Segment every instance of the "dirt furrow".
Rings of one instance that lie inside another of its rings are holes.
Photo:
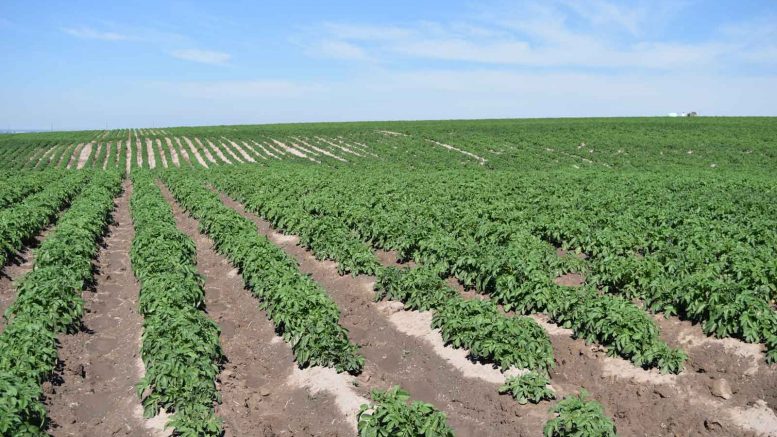
[[[243,287],[243,280],[236,269],[232,268],[228,260],[214,250],[212,240],[198,231],[198,223],[183,211],[165,187],[161,187],[165,197],[172,206],[178,227],[195,241],[197,249],[197,266],[205,281],[205,302],[208,314],[221,328],[220,342],[228,361],[221,372],[219,388],[223,402],[216,409],[218,416],[224,419],[225,436],[265,435],[320,436],[350,435],[351,424],[346,423],[337,410],[331,396],[325,394],[311,395],[303,388],[283,384],[294,372],[295,365],[291,348],[275,332],[272,324],[258,307],[258,301]]]
[[[456,151],[457,152],[478,160],[482,166],[486,161],[486,159],[479,156],[470,152],[466,151],[451,145],[436,141],[437,140],[427,139],[427,141],[452,151]]]
[[[135,152],[137,166],[140,168],[144,167],[143,166],[143,147],[140,139],[137,135],[137,131],[136,134],[136,139],[135,143],[136,149],[136,154]],[[131,148],[131,143],[130,146]]]
[[[326,150],[322,149],[303,140],[297,137],[290,137],[293,139],[314,150],[319,153],[332,158],[338,160],[342,162],[348,162],[347,160]],[[296,143],[292,145],[299,147]]]
[[[777,416],[768,408],[775,403],[777,395],[777,380],[764,361],[758,345],[748,345],[732,339],[721,340],[706,338],[698,327],[693,327],[690,323],[656,318],[664,338],[673,347],[680,347],[690,355],[685,370],[680,375],[661,374],[655,369],[645,370],[622,358],[608,356],[605,348],[574,338],[572,331],[549,322],[545,315],[531,315],[549,334],[554,350],[556,365],[551,372],[551,384],[562,393],[570,393],[582,387],[588,390],[594,398],[603,404],[607,412],[614,420],[619,432],[624,435],[714,435],[725,436],[770,435],[777,432]],[[486,299],[487,297],[465,289],[453,278],[449,278],[448,284],[457,289],[466,298]],[[386,262],[396,262],[396,258],[391,255],[381,259]]]
[[[104,160],[101,166],[103,169],[107,169],[108,164],[112,150],[112,142],[109,141],[105,146],[106,148],[106,152]]]
[[[149,168],[154,169],[156,166],[156,161],[153,148],[153,143],[152,139],[148,138],[145,138],[146,147],[146,151],[148,156],[148,162]]]
[[[35,257],[35,250],[43,241],[50,232],[51,227],[44,230],[32,240],[4,266],[0,266],[0,334],[3,330],[5,325],[5,320],[2,316],[15,299],[16,295],[16,283],[27,273],[31,271],[34,265]]]
[[[81,150],[78,156],[77,164],[76,165],[76,169],[81,169],[85,166],[87,161],[92,153],[93,143],[86,143]]]
[[[220,149],[213,144],[210,140],[206,139],[205,141],[206,141],[208,145],[219,158],[220,159],[224,162],[228,164],[232,164],[232,161],[228,158],[224,154],[221,149]]]
[[[93,154],[94,158],[90,167],[96,168],[101,167],[101,165],[97,163],[97,158],[101,153],[103,149],[106,146],[102,143],[97,143],[95,150]]]
[[[428,321],[422,313],[402,310],[392,303],[373,303],[374,276],[339,276],[334,262],[316,260],[313,255],[297,245],[297,238],[279,234],[266,221],[247,211],[238,203],[222,195],[222,201],[256,223],[258,230],[299,261],[300,270],[309,275],[325,288],[341,309],[341,324],[349,330],[349,337],[360,346],[367,363],[363,373],[358,379],[358,392],[366,397],[370,389],[398,384],[410,392],[413,398],[432,403],[447,414],[449,423],[459,436],[492,435],[507,436],[538,435],[548,415],[548,404],[520,406],[510,397],[499,395],[497,391],[499,385],[491,376],[494,370],[490,367],[469,362],[465,357],[466,353],[442,345],[441,336],[436,339],[441,344],[436,344],[430,338]],[[439,349],[451,349],[445,353],[458,354],[458,360],[444,355]]]
[[[254,158],[249,155],[239,144],[234,141],[230,140],[226,138],[222,137],[225,141],[227,141],[236,149],[238,153],[242,155],[244,159],[245,160],[249,162],[256,162]]]
[[[228,155],[232,157],[233,162],[242,163],[244,162],[242,158],[236,154],[234,150],[230,146],[228,143],[223,142],[219,142],[219,145],[217,146],[212,141],[208,140],[209,144],[215,148],[217,147],[220,150],[226,151]]]
[[[161,140],[157,137],[155,141],[156,145],[156,150],[159,154],[160,158],[162,162],[162,167],[167,168],[168,168],[168,164],[166,156],[164,152]]]
[[[272,157],[277,159],[281,159],[280,156],[285,154],[284,153],[284,152],[276,149],[271,146],[266,144],[262,144],[256,141],[252,140],[251,141],[252,143],[259,147],[267,154]],[[270,152],[271,149],[274,152]]]
[[[132,152],[132,144],[131,140],[127,140],[126,143],[126,172],[128,176],[131,172],[131,168],[132,160],[131,162]]]
[[[180,167],[180,163],[177,151],[169,137],[165,137],[165,141],[168,149],[170,151],[172,163],[175,167]]]
[[[179,138],[175,137],[175,140],[182,158],[187,162],[191,163],[191,160],[189,155]]]
[[[197,149],[195,147],[190,139],[186,137],[182,137],[187,144],[190,150],[195,157],[195,158],[203,167],[208,168],[208,165],[204,160]],[[207,153],[206,151],[206,155],[207,157]]]
[[[326,139],[325,138],[316,136],[315,138],[331,146],[341,150],[347,153],[350,153],[360,157],[365,157],[362,154],[340,144],[335,143]]]
[[[67,161],[66,168],[70,169],[75,168],[76,165],[79,159],[80,153],[84,145],[83,143],[79,143],[72,152],[69,156]]]
[[[255,156],[266,161],[267,157],[260,153],[252,146],[245,141],[241,141],[242,145],[243,143],[243,148],[249,151]]]
[[[214,157],[209,148],[205,146],[199,138],[195,138],[195,142],[196,142],[208,161],[209,161],[214,164],[219,164],[219,163]]]
[[[125,182],[123,194],[117,199],[114,219],[97,260],[98,271],[94,289],[85,291],[83,295],[85,307],[82,330],[75,335],[60,335],[61,385],[44,384],[49,415],[54,425],[50,431],[55,436],[99,436],[122,435],[139,436],[154,435],[153,426],[143,419],[141,403],[134,389],[142,376],[140,353],[140,339],[142,328],[142,318],[137,311],[139,288],[131,269],[129,254],[134,232],[129,210],[130,184]]]

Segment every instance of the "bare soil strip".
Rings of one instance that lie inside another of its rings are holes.
[[[548,415],[548,404],[520,406],[509,396],[500,396],[497,391],[499,385],[478,373],[465,373],[439,354],[430,340],[424,337],[426,332],[410,335],[402,331],[389,318],[400,311],[396,306],[373,303],[374,277],[364,276],[355,277],[338,275],[335,262],[315,260],[315,256],[295,244],[298,239],[276,233],[267,222],[248,212],[236,202],[222,195],[222,201],[256,223],[259,231],[297,260],[301,270],[322,285],[341,309],[341,324],[349,329],[349,338],[361,346],[361,352],[366,358],[365,371],[356,379],[359,385],[356,391],[365,398],[371,388],[386,388],[397,383],[410,392],[413,398],[432,403],[447,414],[449,423],[460,436],[491,435],[498,436],[539,435]],[[342,391],[342,384],[335,379],[326,392]],[[401,311],[412,319],[414,312]]]
[[[313,158],[306,155],[306,154],[295,148],[287,145],[286,144],[274,139],[270,139],[274,144],[281,148],[286,152],[295,156],[308,159],[317,163],[321,163],[319,161]]]
[[[149,168],[153,169],[156,167],[156,163],[153,146],[153,141],[149,138],[145,138],[146,146],[146,150],[148,157],[148,161]]]
[[[755,363],[753,350],[737,354],[728,353],[720,340],[706,338],[699,328],[678,320],[659,321],[663,339],[674,347],[682,347],[689,355],[686,370],[679,375],[662,375],[656,369],[644,370],[619,357],[608,357],[605,349],[598,345],[587,345],[583,339],[574,339],[572,331],[550,323],[545,315],[531,315],[549,333],[554,350],[556,365],[551,372],[551,383],[560,394],[571,393],[582,387],[591,392],[593,397],[604,405],[609,416],[613,418],[621,435],[717,435],[722,436],[763,434],[765,428],[777,433],[777,416],[764,410],[764,405],[777,405],[777,381],[760,354],[760,363]],[[465,289],[451,277],[447,282],[467,298],[487,299],[487,297]],[[704,347],[688,347],[695,341],[688,341],[689,335]],[[675,322],[689,325],[679,330]]]
[[[315,156],[317,156],[322,155],[314,150],[310,150],[296,143],[287,143],[287,146],[299,150],[308,155]]]
[[[233,160],[238,162],[243,164],[244,160],[234,151],[229,142],[218,142],[219,146],[222,150],[226,150],[229,155],[232,156]]]
[[[56,164],[56,167],[61,168],[67,164],[69,160],[70,155],[71,156],[74,145],[70,143],[70,145],[65,146],[63,152],[58,161]]]
[[[171,155],[172,163],[175,167],[180,167],[180,163],[177,151],[169,137],[165,137],[165,141],[168,149],[169,149]]]
[[[378,155],[370,151],[370,147],[366,144],[351,140],[351,142],[347,142],[343,137],[339,136],[335,139],[339,143],[349,147],[371,156],[377,157]]]
[[[128,176],[131,172],[131,168],[132,160],[131,162],[132,152],[132,142],[131,140],[127,140],[126,145],[126,172]]]
[[[208,145],[215,154],[224,162],[228,164],[232,164],[232,161],[224,155],[222,151],[211,142],[210,140],[206,139],[206,141]]]
[[[264,153],[272,158],[279,159],[281,158],[275,153],[279,153],[273,149],[276,152],[274,153],[267,150],[272,148],[270,146],[266,146],[257,142],[253,140],[250,141],[257,147],[261,149]]]
[[[161,140],[158,137],[155,141],[156,145],[156,149],[158,152],[164,168],[168,168],[168,164],[166,156],[164,152]]]
[[[298,141],[308,147],[324,155],[343,162],[348,162],[347,160],[328,151],[317,147],[301,139],[296,137],[291,138]],[[299,147],[296,143],[292,145]]]
[[[191,141],[191,140],[186,137],[183,137],[184,140],[195,157],[195,158],[203,167],[208,168],[208,164],[204,161],[198,150],[195,147]]]
[[[244,148],[248,150],[255,156],[264,160],[268,159],[267,158],[266,156],[260,153],[252,146],[245,141],[241,141],[241,144],[242,142]]]
[[[406,134],[393,131],[383,130],[376,130],[376,132],[381,133],[386,135],[395,136],[409,136]]]
[[[224,137],[221,138],[223,139],[229,143],[241,156],[242,154],[242,159],[245,161],[252,162],[252,163],[256,162],[254,158],[249,155],[241,146],[234,141],[231,140]]]
[[[67,159],[67,164],[64,166],[69,169],[75,168],[77,162],[79,158],[81,149],[84,147],[84,143],[79,143],[72,151],[69,155]]]
[[[308,436],[317,435],[352,435],[355,422],[350,423],[338,413],[334,397],[324,393],[312,395],[305,388],[282,384],[297,371],[291,348],[275,332],[272,324],[258,307],[258,302],[243,286],[243,280],[236,269],[232,269],[229,261],[216,252],[210,239],[199,232],[197,221],[188,216],[174,200],[168,190],[162,186],[165,198],[172,205],[177,226],[196,242],[198,269],[205,279],[205,302],[209,315],[221,328],[220,343],[228,360],[219,377],[222,402],[216,409],[218,416],[224,418],[225,436],[274,435]]]
[[[317,136],[314,138],[325,143],[333,147],[341,150],[347,153],[349,153],[360,157],[364,157],[364,155],[353,150],[340,144],[335,143],[326,139],[322,137]]]
[[[279,157],[286,154],[282,151],[267,143],[260,143],[251,139],[251,142],[262,149],[266,153],[270,156],[277,159],[282,159]],[[272,150],[272,152],[269,151]]]
[[[97,146],[94,152],[94,158],[92,161],[91,167],[98,168],[98,166],[101,167],[101,165],[97,163],[97,158],[100,154],[105,144],[101,143],[97,143]]]
[[[142,168],[143,164],[143,147],[140,139],[136,135],[136,139],[135,143],[136,147],[136,152],[135,154],[136,158],[137,166]]]
[[[92,151],[93,143],[86,143],[80,151],[76,165],[76,169],[81,169],[85,166],[88,159]]]
[[[44,162],[44,160],[46,164],[50,163],[55,152],[55,150],[61,145],[54,145],[45,152],[41,157],[36,165],[36,168],[41,167]]]
[[[0,266],[0,334],[4,330],[5,320],[2,316],[6,310],[16,298],[16,283],[19,279],[32,270],[35,260],[35,249],[45,240],[46,236],[50,233],[51,227],[48,227],[40,233],[12,259],[4,266]]]
[[[59,355],[62,365],[61,384],[44,383],[49,416],[54,424],[50,431],[55,436],[102,436],[119,435],[144,436],[156,434],[146,429],[146,422],[142,416],[142,408],[134,387],[142,377],[139,367],[142,318],[137,312],[139,287],[131,270],[129,254],[134,231],[129,212],[130,183],[125,182],[125,191],[117,200],[117,207],[114,213],[115,223],[111,225],[97,261],[98,271],[95,289],[84,292],[84,329],[74,335],[61,335]]]
[[[101,167],[104,169],[107,169],[107,167],[111,153],[112,153],[112,142],[109,141],[105,146],[106,148],[106,152],[104,160]]]
[[[198,138],[195,138],[195,142],[198,144],[199,148],[203,153],[208,160],[212,163],[218,165],[219,163],[214,157],[209,148],[209,147],[205,146],[202,141]]]
[[[467,151],[463,150],[451,145],[443,143],[430,139],[426,139],[426,141],[430,142],[437,145],[441,146],[449,150],[455,151],[475,159],[479,161],[482,166],[487,160],[477,155]]]
[[[191,163],[191,160],[189,155],[185,148],[182,144],[179,138],[175,137],[175,139],[182,157],[184,158],[184,160]]]

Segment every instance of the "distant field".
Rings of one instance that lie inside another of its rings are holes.
[[[0,135],[0,308],[6,315],[0,330],[0,434],[47,432],[54,435],[161,435],[172,430],[185,435],[398,435],[499,435],[741,435],[777,435],[777,135],[777,118],[688,118],[554,119],[337,123],[130,129]]]

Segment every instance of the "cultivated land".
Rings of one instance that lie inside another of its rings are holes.
[[[586,119],[344,123],[137,129],[0,135],[0,308],[5,315],[0,326],[0,432],[4,435],[294,435],[356,435],[563,436],[567,435],[724,436],[777,435],[777,120],[772,118],[698,118],[686,119]]]

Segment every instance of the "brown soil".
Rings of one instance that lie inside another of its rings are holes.
[[[540,435],[542,425],[548,417],[547,404],[520,406],[509,397],[497,394],[498,384],[466,376],[437,353],[432,344],[419,336],[406,334],[389,320],[398,312],[403,314],[420,313],[400,310],[387,305],[373,303],[374,276],[339,276],[334,262],[319,261],[310,253],[296,245],[296,239],[276,233],[267,222],[248,212],[237,202],[222,196],[225,203],[256,223],[260,233],[267,236],[299,262],[301,271],[312,276],[333,298],[341,310],[341,324],[348,329],[350,339],[360,345],[366,364],[357,389],[362,396],[368,397],[369,389],[386,387],[397,384],[408,390],[414,399],[430,402],[448,415],[448,420],[459,436],[487,435],[492,436]]]
[[[5,320],[2,316],[7,308],[15,300],[16,294],[16,284],[24,275],[32,270],[35,259],[35,249],[45,240],[46,236],[50,233],[52,228],[50,227],[45,229],[38,235],[30,241],[26,247],[7,262],[6,266],[0,266],[0,332],[1,334],[5,326]]]
[[[92,152],[93,143],[87,143],[81,150],[78,156],[76,167],[78,169],[82,169],[86,164]]]
[[[182,157],[185,161],[191,163],[191,161],[188,152],[186,151],[179,138],[175,137],[176,142],[178,146],[178,150],[179,150]]]
[[[177,167],[180,167],[180,163],[179,159],[178,154],[175,147],[174,147],[170,138],[169,137],[165,137],[165,141],[170,153],[172,161],[172,164]]]
[[[156,166],[156,160],[155,158],[152,139],[148,138],[145,138],[146,147],[146,151],[148,159],[148,165],[150,169],[154,169]]]
[[[210,149],[204,145],[202,141],[198,138],[195,138],[195,142],[199,145],[199,149],[210,162],[214,164],[219,164],[219,163],[213,156]]]
[[[108,162],[112,152],[112,142],[106,142],[108,143],[104,146],[106,147],[106,152],[104,160],[101,166],[103,169],[107,169]]]
[[[189,138],[185,137],[183,137],[184,140],[187,144],[190,150],[193,154],[195,158],[203,167],[208,168],[208,166],[202,157]],[[206,151],[206,155],[207,157],[207,153]]]
[[[75,148],[70,154],[67,161],[66,168],[71,169],[75,167],[77,163],[80,152],[84,145],[83,143],[79,143]]]
[[[143,318],[136,312],[139,287],[131,270],[129,254],[134,232],[129,210],[130,184],[125,182],[125,192],[118,198],[114,218],[97,261],[96,288],[83,292],[85,307],[82,330],[75,335],[61,335],[59,355],[61,365],[56,384],[44,383],[48,413],[52,421],[50,432],[55,436],[101,436],[120,435],[143,436],[150,434],[142,417],[142,407],[134,388],[142,376],[140,362],[140,338]]]
[[[164,152],[161,140],[158,137],[155,141],[156,145],[156,150],[158,151],[160,158],[162,162],[162,167],[167,168],[168,168],[168,164],[166,156]]]
[[[587,345],[583,340],[574,338],[572,331],[550,323],[545,315],[532,315],[549,334],[554,351],[556,366],[551,372],[551,385],[562,395],[573,393],[581,386],[591,393],[592,397],[603,404],[608,415],[613,418],[620,435],[670,436],[705,435],[734,436],[777,435],[777,417],[774,412],[777,395],[777,380],[774,376],[774,367],[766,366],[760,345],[749,345],[733,339],[718,340],[706,337],[698,326],[672,318],[655,317],[661,331],[661,336],[670,346],[682,348],[689,356],[685,371],[678,375],[662,375],[656,370],[644,370],[619,357],[608,357],[605,348],[595,344]],[[484,295],[466,289],[453,277],[446,281],[466,298],[488,299]],[[724,399],[716,388],[728,383],[732,391],[731,398]],[[395,262],[390,253],[384,253],[385,260]]]
[[[280,435],[295,436],[350,436],[352,424],[342,421],[331,396],[324,394],[311,395],[304,389],[283,384],[294,372],[295,365],[291,348],[275,334],[272,323],[267,319],[266,313],[258,308],[258,301],[243,287],[243,279],[227,260],[216,252],[210,239],[198,231],[198,222],[185,214],[167,190],[163,188],[164,195],[173,207],[178,227],[196,242],[198,269],[205,279],[205,302],[209,316],[221,327],[220,343],[228,360],[219,377],[222,402],[216,409],[217,414],[224,419],[225,436],[245,436],[249,435],[272,436]]]

